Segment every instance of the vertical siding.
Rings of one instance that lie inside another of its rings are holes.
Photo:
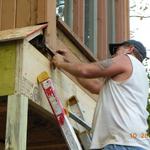
[[[16,9],[16,13],[17,11],[16,16],[16,27],[20,27],[29,26],[31,24],[30,21],[30,14],[31,16],[30,11],[30,0],[18,0],[17,2]]]
[[[105,0],[100,0],[100,1],[98,0],[98,5],[96,6],[98,6],[97,10],[98,8],[97,17],[98,15],[97,20],[97,29],[98,27],[97,32],[98,30],[97,37],[98,41],[97,42],[97,57],[98,59],[102,59],[106,58],[108,54],[107,55],[108,43],[108,34],[107,23],[108,25],[107,18],[107,1]]]
[[[10,29],[14,28],[27,26],[32,25],[34,25],[38,23],[45,22],[46,20],[46,8],[47,0],[0,0],[0,30]]]
[[[46,20],[46,7],[47,1],[45,0],[37,0],[37,23],[45,22]]]
[[[31,14],[30,17],[30,24],[33,25],[37,23],[37,0],[31,0],[30,13]]]
[[[116,22],[115,27],[116,27],[115,31],[116,29],[116,42],[118,42],[129,39],[129,0],[123,0],[121,1],[119,0],[114,1],[116,2],[115,5]]]
[[[78,36],[83,42],[84,40],[84,8],[85,0],[73,0],[73,30]]]
[[[15,20],[16,10],[15,12],[16,8],[16,0],[2,0],[2,4],[0,5],[2,5],[1,10],[1,30],[9,29],[10,28],[14,28],[15,26]]]

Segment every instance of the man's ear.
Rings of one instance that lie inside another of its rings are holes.
[[[130,53],[130,54],[134,52],[134,46],[129,46],[128,52]]]

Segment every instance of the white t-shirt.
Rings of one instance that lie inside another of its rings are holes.
[[[133,69],[131,76],[125,81],[121,82],[117,82],[111,79],[107,81],[107,82],[100,93],[95,112],[93,122],[93,136],[91,145],[91,149],[98,149],[103,147],[109,144],[115,144],[129,146],[138,146],[148,150],[150,149],[150,140],[147,136],[146,130],[148,129],[147,121],[148,113],[146,110],[148,93],[148,78],[147,80],[145,69],[141,62],[137,60],[134,56],[128,55],[132,63]]]

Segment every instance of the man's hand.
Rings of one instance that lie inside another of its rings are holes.
[[[54,64],[54,66],[57,66],[55,67],[60,68],[61,63],[65,62],[64,57],[64,56],[57,53],[56,53],[54,57],[53,55],[52,64]]]

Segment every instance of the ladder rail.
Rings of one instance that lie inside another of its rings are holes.
[[[66,115],[63,107],[60,100],[55,91],[55,89],[53,85],[53,83],[49,76],[48,76],[47,72],[42,72],[38,77],[38,81],[42,87],[43,90],[45,94],[49,104],[53,112],[53,113],[57,120],[63,134],[70,150],[82,150],[82,148],[77,137],[73,128],[68,119]]]

